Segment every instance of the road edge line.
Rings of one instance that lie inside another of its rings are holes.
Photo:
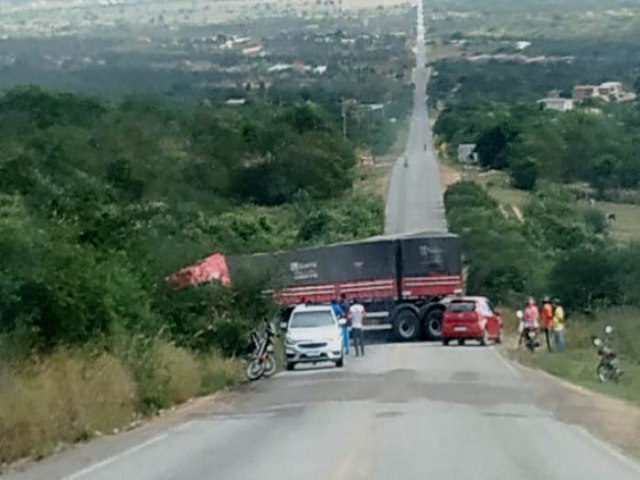
[[[513,375],[517,377],[521,376],[521,373],[518,368],[516,363],[507,358],[494,347],[489,349],[499,358],[501,362]]]
[[[156,436],[144,442],[103,460],[62,478],[61,480],[76,480],[85,476],[95,471],[105,467],[119,460],[146,448],[154,444],[169,438],[169,434],[165,433]]]

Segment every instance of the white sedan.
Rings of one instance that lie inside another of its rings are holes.
[[[342,327],[345,321],[344,319],[337,319],[331,306],[325,305],[312,306],[308,305],[300,305],[295,308],[290,315],[285,336],[286,364],[287,370],[293,370],[298,363],[309,363],[334,362],[337,367],[342,367],[344,358],[343,348]]]

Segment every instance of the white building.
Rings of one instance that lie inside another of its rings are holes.
[[[557,97],[550,97],[538,100],[538,104],[542,106],[546,110],[553,110],[563,112],[570,111],[574,109],[574,99],[569,99]]]
[[[478,163],[478,155],[476,151],[476,144],[460,144],[458,148],[458,160],[460,164],[473,164]]]
[[[601,100],[606,102],[613,101],[630,101],[635,100],[636,94],[625,89],[621,82],[605,82],[599,85],[579,85],[574,87],[573,94],[573,98],[575,102],[580,102],[586,99],[591,98]]]

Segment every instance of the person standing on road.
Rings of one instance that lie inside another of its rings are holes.
[[[565,313],[560,300],[558,299],[554,299],[554,309],[553,322],[554,342],[556,350],[562,352],[565,347],[564,325],[565,321]]]
[[[344,313],[344,317],[347,321],[343,327],[343,346],[345,354],[349,355],[351,342],[351,332],[349,314],[350,305],[344,293],[340,297],[340,304],[342,309]]]
[[[363,305],[355,299],[354,303],[350,306],[348,317],[351,323],[352,334],[356,356],[364,355],[364,347],[363,328],[366,317],[366,311]]]
[[[335,315],[338,320],[343,319],[346,321],[348,310],[348,306],[345,308],[343,301],[340,302],[336,299],[332,299],[331,305]],[[349,355],[349,348],[348,327],[346,323],[342,327],[343,349],[345,354]],[[342,301],[345,298],[343,294]]]
[[[545,335],[546,342],[549,353],[552,351],[550,338],[553,332],[552,328],[553,326],[554,309],[550,298],[545,296],[543,301],[542,316],[542,325]]]

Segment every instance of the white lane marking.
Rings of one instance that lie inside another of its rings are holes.
[[[576,431],[584,437],[591,441],[595,446],[601,449],[622,463],[631,470],[636,473],[640,474],[640,465],[635,461],[612,445],[596,437],[583,427],[577,427]]]
[[[191,426],[195,424],[198,421],[194,420],[190,420],[172,429],[173,432],[181,432],[187,429]]]
[[[169,438],[169,434],[161,434],[150,439],[142,443],[120,453],[83,469],[75,473],[65,477],[60,480],[76,480],[86,476],[119,460],[135,453],[154,444]]]
[[[490,349],[493,353],[494,355],[498,357],[501,362],[514,376],[519,377],[520,373],[516,367],[509,360],[505,359],[503,355],[498,352],[495,348],[491,347]]]

